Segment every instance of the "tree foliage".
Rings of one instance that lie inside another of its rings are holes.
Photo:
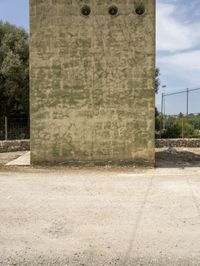
[[[171,121],[167,123],[166,126],[166,130],[163,132],[162,137],[165,138],[181,138],[181,131],[182,133],[181,128],[180,123],[179,123],[176,121]]]
[[[188,116],[184,116],[181,112],[179,115],[174,115],[176,116],[171,115],[167,115],[165,119],[165,130],[162,130],[161,134],[162,138],[183,138],[181,137],[188,138],[200,138],[200,114],[189,114]],[[162,123],[163,121],[161,117],[157,115],[157,124]],[[158,134],[157,137],[160,137],[160,134]],[[159,129],[157,126],[157,131],[159,131]]]
[[[159,68],[156,68],[155,71],[155,78],[154,82],[155,88],[155,93],[158,93],[159,88],[160,84],[160,80],[159,78],[160,72]],[[158,131],[160,130],[160,126],[159,113],[157,108],[155,106],[155,130]]]
[[[29,49],[28,36],[27,32],[23,29],[17,27],[8,23],[0,22],[0,116],[23,115],[28,115],[29,111]]]
[[[159,75],[160,77],[160,72],[159,68],[156,68],[155,71],[155,93],[158,93],[159,88],[160,84],[160,82]]]

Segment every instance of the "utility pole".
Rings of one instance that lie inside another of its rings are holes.
[[[162,93],[162,99],[163,105],[162,103],[163,108],[163,112],[162,110],[163,116],[163,130],[165,130],[165,107],[166,109],[165,102],[165,91],[166,85],[163,85],[162,88],[164,89],[164,93]]]
[[[5,117],[5,140],[9,139],[8,138],[8,120],[6,115]]]
[[[163,116],[163,98],[164,94],[162,92],[161,105],[161,113]]]
[[[182,138],[184,138],[184,115],[182,118]]]
[[[165,125],[166,125],[165,121],[166,115],[165,116],[166,111],[165,107],[166,109],[165,103],[166,105],[165,98],[165,92],[163,96],[164,100],[164,114],[163,127],[164,131],[165,129]]]
[[[160,139],[162,136],[162,130],[163,116],[163,101],[164,95],[162,92],[161,101],[161,112],[160,125]]]
[[[186,115],[188,119],[189,109],[189,90],[187,87],[186,94],[187,92],[186,103]]]

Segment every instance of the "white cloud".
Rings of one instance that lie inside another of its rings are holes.
[[[180,22],[177,18],[175,13],[179,11],[180,5],[179,7],[174,4],[168,4],[160,3],[157,7],[157,50],[159,51],[176,52],[185,50],[193,48],[198,45],[200,45],[200,34],[199,30],[200,26],[200,23],[189,24],[185,21]]]
[[[185,87],[199,87],[200,85],[200,50],[196,50],[194,51],[184,52],[170,55],[166,56],[158,57],[157,61],[162,73],[170,80],[171,79],[179,81],[180,84],[185,84]]]
[[[160,63],[169,65],[182,70],[183,71],[189,71],[193,72],[194,71],[198,71],[199,74],[200,72],[200,59],[199,61],[200,55],[200,50],[194,50],[194,51],[179,53],[167,56],[163,56],[158,59],[159,64]]]
[[[200,30],[199,32],[200,24],[199,19],[196,18],[193,22],[188,20],[188,13],[185,13],[187,3],[173,2],[167,4],[163,2],[165,0],[160,0],[157,6],[157,50],[158,54],[157,59],[157,64],[161,71],[161,81],[168,86],[169,90],[177,90],[177,87],[199,87],[200,85]],[[195,10],[195,6],[190,7],[190,13]]]

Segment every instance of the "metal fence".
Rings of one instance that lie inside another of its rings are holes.
[[[163,115],[176,114],[182,113],[188,116],[190,112],[191,113],[199,113],[200,111],[200,88],[195,88],[191,89],[187,89],[170,93],[162,93],[161,102],[161,112]]]
[[[199,138],[200,136],[200,88],[195,88],[191,89],[187,89],[170,93],[162,93],[161,102],[161,106],[159,116],[157,122],[157,124],[159,119],[159,131],[157,125],[157,136],[159,132],[159,137],[164,137],[168,136],[170,138],[178,137],[185,138]]]
[[[0,140],[5,140],[24,139],[29,139],[30,135],[29,122],[29,118],[27,117],[0,117]]]

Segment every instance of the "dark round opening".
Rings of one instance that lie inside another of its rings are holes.
[[[91,12],[91,10],[89,6],[83,6],[81,9],[81,14],[84,16],[89,16]]]
[[[135,14],[142,15],[143,15],[145,11],[145,8],[141,6],[137,7],[135,11],[137,13]]]
[[[112,16],[116,16],[118,13],[118,8],[115,6],[111,6],[110,8],[109,6],[108,13]]]

